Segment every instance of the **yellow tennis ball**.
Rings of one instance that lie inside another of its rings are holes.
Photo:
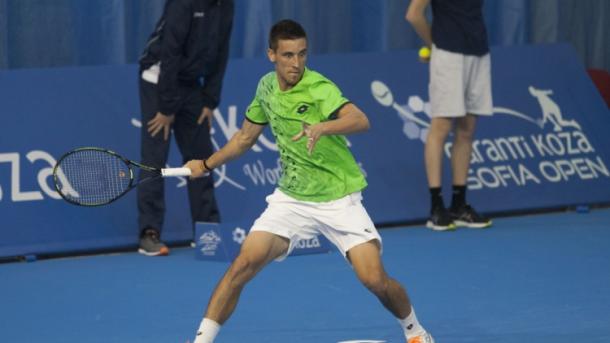
[[[419,50],[419,57],[423,59],[427,59],[430,58],[431,52],[429,48],[425,46]]]

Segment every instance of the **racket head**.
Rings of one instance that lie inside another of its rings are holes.
[[[83,206],[99,206],[108,204],[118,199],[132,188],[134,183],[134,173],[130,165],[130,161],[110,150],[93,147],[85,147],[73,150],[63,155],[56,164],[53,170],[53,177],[56,190],[63,199],[72,204]]]

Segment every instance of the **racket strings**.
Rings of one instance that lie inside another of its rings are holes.
[[[59,177],[60,191],[67,200],[84,205],[98,205],[108,203],[121,195],[129,188],[131,179],[131,172],[128,166],[121,158],[103,151],[91,150],[76,151],[68,155],[60,161],[58,168],[63,175]]]

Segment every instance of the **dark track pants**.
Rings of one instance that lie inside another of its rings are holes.
[[[184,163],[192,159],[201,159],[208,158],[213,152],[207,121],[197,126],[197,120],[203,107],[200,89],[191,87],[180,87],[182,103],[180,109],[175,115],[175,120],[173,126],[173,132]],[[141,132],[141,163],[147,165],[159,168],[164,168],[167,162],[171,138],[164,140],[162,130],[153,138],[147,131],[147,123],[159,112],[157,86],[140,79],[140,94],[142,127]],[[164,179],[158,179],[153,181],[144,183],[137,188],[138,219],[140,232],[146,228],[155,228],[161,232],[163,225],[165,212]],[[214,194],[214,183],[212,175],[188,181],[188,192],[192,221],[218,222],[220,218]],[[149,176],[147,171],[140,170],[139,179]]]

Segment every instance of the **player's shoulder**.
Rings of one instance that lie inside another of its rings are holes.
[[[304,76],[303,80],[305,82],[310,94],[315,98],[326,98],[330,94],[334,92],[340,92],[340,91],[336,84],[328,78],[322,74],[318,72],[311,70],[307,70]]]
[[[258,81],[258,83],[256,86],[255,97],[259,99],[264,98],[274,93],[276,88],[277,80],[276,82],[275,72],[269,72],[261,77]]]
[[[265,90],[269,91],[270,90],[274,87],[275,76],[275,72],[272,71],[262,76],[259,80],[257,86],[256,91],[257,95],[260,91]]]
[[[328,78],[319,72],[310,69],[306,69],[304,73],[303,80],[304,81],[309,84],[324,83],[331,83],[332,85],[332,81]]]
[[[270,82],[275,76],[275,71],[271,71],[265,74],[261,77],[260,82]]]
[[[270,86],[272,85],[275,78],[275,73],[276,72],[272,71],[265,74],[260,78],[258,83],[258,87],[265,86]]]

